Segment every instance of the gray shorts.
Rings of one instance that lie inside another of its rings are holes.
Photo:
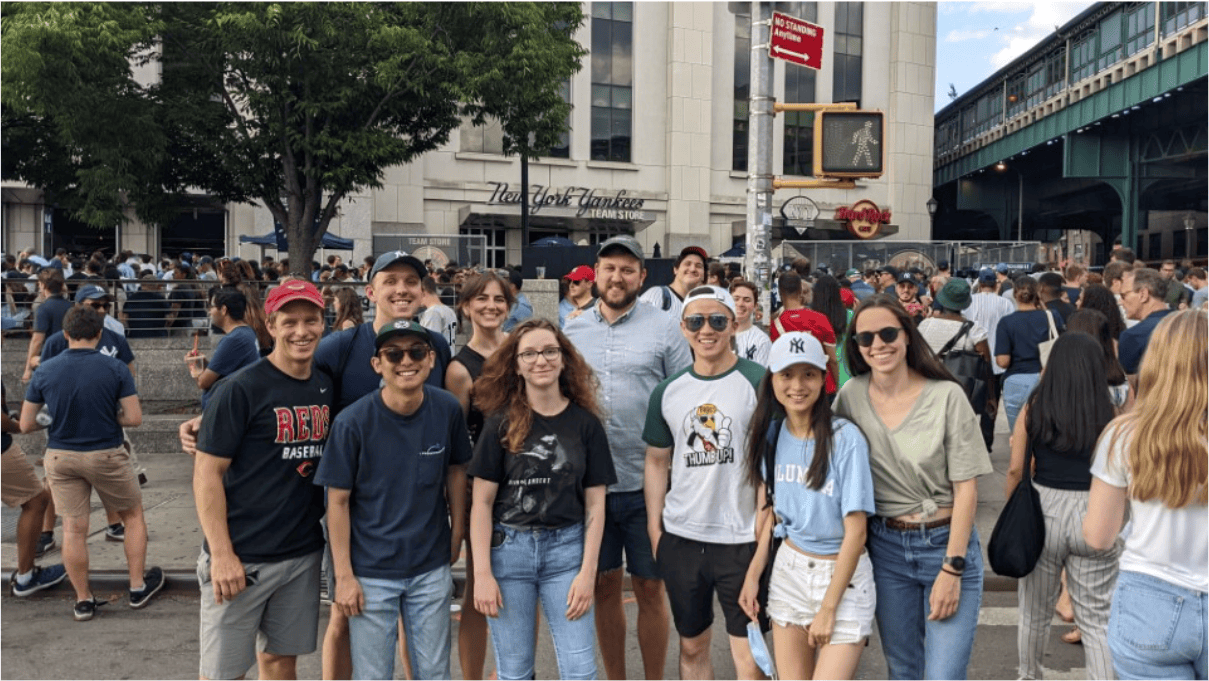
[[[252,575],[256,583],[250,585],[233,600],[216,604],[210,577],[210,556],[204,550],[198,560],[197,574],[201,591],[200,622],[200,676],[209,679],[233,679],[244,675],[256,662],[257,650],[275,655],[294,656],[315,652],[317,645],[319,611],[319,577],[322,551],[300,557],[272,563],[244,563],[245,574]]]

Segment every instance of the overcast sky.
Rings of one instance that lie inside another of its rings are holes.
[[[935,110],[939,111],[951,101],[948,95],[951,83],[960,96],[1023,53],[1094,3],[1088,2],[938,2]]]

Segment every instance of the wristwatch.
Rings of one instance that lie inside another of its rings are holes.
[[[962,556],[948,556],[943,559],[943,564],[950,567],[957,572],[959,573],[963,573],[966,566],[966,559]]]

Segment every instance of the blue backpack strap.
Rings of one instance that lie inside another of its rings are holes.
[[[669,311],[671,306],[671,295],[669,291],[667,286],[661,286],[662,300],[662,310]]]
[[[773,419],[765,436],[766,444],[763,465],[763,476],[766,494],[766,503],[770,506],[774,505],[775,496],[774,492],[776,451],[783,419]]]

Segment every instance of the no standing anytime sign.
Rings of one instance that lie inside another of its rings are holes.
[[[782,13],[773,12],[770,48],[770,56],[817,70],[822,68],[823,36],[825,30],[821,27]]]

